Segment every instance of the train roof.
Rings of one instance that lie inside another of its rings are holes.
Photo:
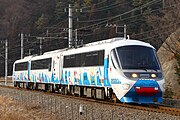
[[[148,43],[143,42],[141,41],[129,39],[127,39],[120,37],[115,37],[117,38],[113,38],[105,40],[94,42],[86,44],[85,43],[82,47],[76,48],[68,48],[56,50],[48,52],[46,52],[42,55],[36,56],[31,56],[25,57],[22,59],[15,61],[18,62],[22,62],[29,61],[30,59],[34,60],[35,59],[47,58],[48,56],[50,57],[54,55],[54,54],[58,54],[61,53],[65,55],[68,54],[74,54],[84,52],[100,50],[108,49],[110,50],[116,47],[127,46],[134,45],[138,45],[143,46],[150,47],[154,49],[156,49]]]
[[[60,49],[52,51],[46,52],[42,55],[45,55],[55,53],[57,53],[65,51],[69,49],[70,48],[63,48],[65,49]]]
[[[127,39],[125,39],[121,37],[115,37],[117,38],[113,38],[105,40],[94,42],[86,44],[85,43],[82,47],[76,48],[68,48],[56,50],[48,52],[45,52],[44,55],[49,54],[58,53],[68,51],[66,52],[71,51],[72,53],[72,50],[76,50],[76,51],[85,49],[86,50],[88,48],[93,48],[93,50],[95,50],[97,46],[99,50],[100,49],[102,48],[103,49],[107,47],[108,45],[109,49],[111,47],[125,46],[132,45],[139,45],[148,47],[155,48],[148,43],[142,42],[142,41]]]
[[[88,52],[93,51],[103,50],[105,49],[110,51],[111,50],[114,48],[119,47],[126,46],[137,45],[149,47],[154,49],[153,45],[152,47],[149,43],[147,43],[140,41],[136,40],[132,40],[126,39],[120,37],[118,38],[114,38],[106,40],[95,42],[87,44],[86,44],[82,47],[76,49],[76,48],[71,49],[64,51],[63,52],[64,55],[73,54],[84,52]]]
[[[28,57],[24,57],[23,59],[16,60],[15,63],[27,62],[34,56],[26,56]]]
[[[31,60],[33,60],[31,61],[41,59],[52,58],[54,54],[42,54],[44,55],[40,55],[33,57],[32,58]]]
[[[117,44],[118,42],[118,46],[122,46],[133,45],[140,45],[149,47],[154,48],[153,46],[152,46],[148,43],[143,42],[141,41],[129,39],[121,38],[123,37],[115,37],[117,38],[113,38],[109,39],[96,42],[90,43],[83,46],[85,47],[90,46],[101,45],[109,43],[113,43]]]

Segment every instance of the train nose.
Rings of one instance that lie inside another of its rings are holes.
[[[149,96],[157,94],[159,89],[158,87],[141,87],[135,86],[134,88],[136,93],[143,96]]]

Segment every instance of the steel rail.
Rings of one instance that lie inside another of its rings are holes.
[[[13,87],[14,86],[8,86],[0,85],[1,88],[6,88],[18,90],[23,91],[28,91],[33,93],[34,92],[47,95],[51,95],[58,96],[66,98],[80,100],[90,102],[94,102],[92,103],[96,102],[96,103],[109,105],[123,107],[132,109],[148,111],[150,112],[163,113],[172,115],[176,116],[180,116],[180,110],[179,108],[175,108],[159,105],[161,104],[155,104],[155,106],[153,105],[147,105],[131,104],[116,102],[118,103],[114,102],[110,101],[112,100],[102,100],[89,98],[83,97],[78,97],[71,95],[66,95],[49,92],[37,91],[36,91],[29,89]]]

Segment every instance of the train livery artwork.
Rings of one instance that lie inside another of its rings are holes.
[[[36,56],[29,56],[19,60],[15,61],[13,68],[13,76],[14,86],[25,87],[31,89],[43,89],[41,90],[56,92],[64,94],[69,94],[88,97],[98,99],[107,99],[118,100],[122,102],[128,103],[151,104],[155,102],[162,102],[162,95],[165,89],[165,83],[161,67],[157,57],[156,52],[154,47],[147,43],[135,40],[131,40],[122,38],[113,38],[111,39],[105,40],[84,45],[78,48],[70,48],[58,50],[47,52],[42,55]]]

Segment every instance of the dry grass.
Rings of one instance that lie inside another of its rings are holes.
[[[43,108],[40,105],[36,104],[31,104],[31,103],[28,105],[20,104],[16,102],[18,101],[13,101],[11,98],[0,96],[0,120],[60,120],[60,118],[55,115],[45,112],[43,112]]]

